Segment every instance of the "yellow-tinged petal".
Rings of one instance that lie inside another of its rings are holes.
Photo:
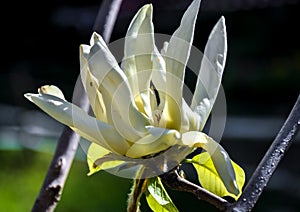
[[[178,111],[173,109],[173,107],[176,103],[181,110],[182,104],[182,91],[184,82],[185,70],[186,66],[189,56],[194,34],[194,30],[197,16],[200,6],[200,0],[194,0],[183,15],[180,26],[173,34],[169,42],[166,53],[164,56],[166,63],[166,72],[167,70],[166,79],[167,83],[166,92],[169,96],[165,102],[169,102],[165,105],[164,111],[170,115],[167,116],[178,116]],[[176,125],[175,129],[179,129],[181,125],[181,121],[185,119],[183,118],[173,120],[177,122],[172,125]]]
[[[167,94],[165,94],[165,102],[163,112],[160,120],[159,127],[171,129],[174,129],[180,131],[181,128],[182,114],[181,102],[179,103],[173,98],[169,95]]]
[[[151,58],[154,50],[154,32],[152,20],[152,4],[145,4],[137,13],[131,22],[126,34],[125,41],[124,58],[122,62],[122,66],[126,75],[127,75],[136,102],[140,103],[144,106],[142,108],[138,105],[140,111],[144,112],[151,118],[152,114],[151,114],[149,98],[149,89],[151,77],[152,67],[152,62]],[[144,96],[139,96],[142,92]]]
[[[165,41],[163,44],[163,46],[160,52],[162,56],[163,55],[166,55],[167,50],[169,43],[170,42]]]
[[[65,100],[64,94],[62,92],[57,86],[53,85],[45,85],[43,86],[38,89],[38,93],[45,94],[47,94],[55,96],[61,99]]]
[[[182,99],[182,103],[183,110],[182,108],[183,114],[184,119],[185,117],[185,121],[182,123],[186,123],[187,126],[185,127],[182,126],[181,129],[181,133],[184,133],[188,131],[198,131],[200,130],[200,126],[201,118],[198,114],[191,110],[191,109],[188,105],[184,99]]]
[[[167,95],[161,95],[166,97],[166,100],[164,104],[165,106],[160,120],[159,127],[164,127],[170,129],[175,129],[179,131],[182,133],[189,131],[199,130],[201,117],[196,113],[192,111],[183,98],[182,99],[181,104],[181,108],[179,105],[171,96],[166,94]],[[164,110],[167,108],[168,108],[168,110]]]
[[[166,64],[164,59],[155,46],[154,52],[151,59],[153,64],[152,71],[152,81],[154,85],[157,90],[165,93],[166,91]]]
[[[86,45],[80,45],[80,74],[83,85],[89,99],[90,104],[97,119],[107,123],[106,110],[103,100],[102,95],[99,90],[99,85],[98,81],[91,73],[88,66],[88,62],[86,58],[90,50],[90,46]]]
[[[135,16],[132,21],[128,29],[125,39],[125,44],[124,57],[126,63],[126,58],[134,56],[135,58],[136,71],[138,72],[140,71],[147,72],[147,77],[139,78],[140,82],[139,83],[140,90],[144,90],[144,89],[148,88],[144,82],[150,79],[151,74],[152,64],[151,57],[154,50],[154,32],[152,20],[152,4],[147,4],[140,9]]]
[[[110,113],[108,113],[108,119],[111,120],[112,125],[113,125],[120,134],[122,137],[131,142],[135,142],[136,141],[145,135],[144,132],[145,132],[146,134],[146,130],[139,125],[140,120],[137,118],[132,118],[129,125],[123,118],[117,110],[110,105],[107,105],[108,108],[110,108]],[[106,100],[106,102],[112,102],[111,98],[112,98],[104,88],[102,91],[103,92],[104,100]],[[132,114],[136,112],[133,107],[129,107],[127,110],[123,110],[125,114],[126,112],[129,117],[135,117]],[[140,127],[140,131],[137,131],[134,127],[134,126],[138,126]],[[145,131],[143,132],[142,131],[143,129]]]
[[[155,46],[154,54],[153,52],[152,57],[152,61],[153,65],[152,72],[152,82],[154,86],[158,93],[155,95],[158,95],[159,99],[159,102],[157,102],[156,107],[160,107],[161,109],[161,111],[164,107],[164,102],[166,91],[166,66],[165,61],[161,54],[159,52]],[[156,108],[152,108],[153,111]]]
[[[123,72],[120,68],[117,62],[111,53],[103,40],[100,35],[94,33],[94,44],[91,48],[87,59],[89,64],[89,68],[94,77],[98,80],[100,92],[102,93],[106,109],[107,117],[110,123],[114,123],[114,125],[120,133],[124,136],[128,134],[132,135],[131,137],[124,137],[128,140],[133,141],[132,136],[137,137],[142,137],[145,132],[144,126],[148,125],[149,122],[145,116],[137,110],[128,82],[127,78]],[[115,114],[116,112],[122,119],[124,123],[114,122],[114,120],[109,120],[109,113]],[[123,128],[123,123],[130,127],[130,133],[126,132]]]
[[[133,144],[129,149],[126,154],[126,156],[133,158],[138,158],[149,155],[154,154],[167,149],[168,148],[174,145],[178,142],[180,138],[180,134],[178,131],[174,130],[167,130],[167,129],[148,126],[147,129],[149,132],[149,134],[145,136]]]
[[[242,192],[241,192],[245,182],[245,174],[242,168],[233,161],[231,159],[231,163],[233,167],[236,177],[236,181],[240,192],[237,195],[227,191],[226,187],[224,186],[223,182],[218,173],[218,172],[215,167],[210,155],[206,152],[204,152],[200,154],[193,157],[193,164],[197,172],[199,181],[202,186],[203,187],[213,193],[217,195],[222,197],[226,196],[230,196],[236,200],[238,199]]]
[[[194,94],[191,105],[192,110],[196,111],[202,116],[201,126],[200,130],[202,130],[207,119],[210,113],[215,101],[220,87],[226,59],[227,53],[227,40],[225,20],[222,16],[214,27],[208,39],[204,52],[204,56],[202,60],[197,82]]]
[[[230,158],[226,151],[224,150],[222,146],[221,146],[210,137],[204,133],[196,131],[191,131],[183,134],[182,137],[181,141],[181,145],[192,147],[198,147],[202,148],[207,151],[209,155],[210,155],[216,169],[226,188],[229,192],[233,194],[238,195],[240,191],[236,182],[236,178],[234,170],[232,166]]]
[[[129,145],[126,140],[119,135],[115,128],[90,116],[84,111],[80,108],[73,104],[55,96],[41,93],[39,94],[34,94],[26,93],[25,97],[42,109],[46,113],[58,121],[68,126],[84,138],[92,142],[94,142],[109,150],[118,154],[124,155],[128,151]]]

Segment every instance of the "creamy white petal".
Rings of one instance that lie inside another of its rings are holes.
[[[109,50],[104,41],[100,36],[94,33],[94,42],[95,44],[91,47],[88,59],[89,67],[91,72],[97,79],[99,83],[99,87],[100,91],[103,95],[103,97],[106,108],[107,117],[109,117],[108,113],[117,113],[121,117],[123,121],[127,126],[131,126],[131,134],[137,136],[141,137],[145,133],[144,126],[148,125],[149,123],[145,116],[138,111],[133,98],[128,82],[127,78],[124,73],[120,68],[117,62]],[[115,127],[123,134],[125,135],[122,125],[118,122],[114,122]],[[109,99],[111,102],[105,102],[105,99]],[[125,138],[129,140],[132,138],[131,137]],[[106,92],[104,95],[104,89]],[[112,122],[113,120],[109,121]]]
[[[147,4],[140,9],[135,16],[132,21],[128,29],[125,39],[125,43],[124,58],[135,56],[136,67],[137,72],[142,71],[149,71],[148,75],[150,79],[151,74],[152,65],[151,56],[154,50],[154,30],[152,20],[152,4]],[[139,87],[144,87],[145,87],[145,83],[139,81]],[[141,79],[143,81],[148,79]]]
[[[152,71],[152,81],[155,87],[160,94],[166,93],[166,66],[164,58],[162,56],[158,51],[156,47],[155,48],[155,49],[151,59],[153,64]]]
[[[232,193],[237,195],[239,193],[239,189],[236,182],[236,178],[235,173],[233,167],[231,163],[231,159],[227,153],[223,148],[223,147],[216,142],[210,137],[204,133],[196,131],[191,131],[183,134],[182,137],[181,141],[181,145],[192,147],[198,147],[202,148],[208,152],[211,157],[212,160],[216,169],[224,184],[227,190]]]
[[[130,85],[132,89],[133,95],[138,102],[143,103],[143,109],[151,118],[151,111],[147,110],[150,108],[149,95],[149,89],[151,77],[152,69],[152,62],[151,58],[154,50],[154,32],[152,20],[152,11],[153,9],[151,4],[146,4],[136,14],[131,22],[126,35],[125,40],[124,58],[122,62],[122,66],[129,80]],[[139,97],[140,93],[144,93],[144,97]],[[145,95],[147,96],[145,99]]]
[[[141,127],[143,126],[139,126],[139,121],[141,120],[133,119],[127,120],[130,122],[125,122],[123,117],[121,115],[117,108],[112,106],[113,98],[109,91],[108,91],[103,87],[102,86],[101,90],[105,106],[105,107],[109,112],[106,113],[107,117],[108,123],[115,127],[115,128],[121,136],[125,138],[129,141],[134,142],[139,139],[143,136],[143,133],[136,131],[136,129],[132,126],[137,126]],[[128,107],[126,111],[124,107],[124,109],[123,113],[127,113],[129,117],[135,117],[131,115],[131,114],[137,111],[131,111],[135,108],[131,107]],[[121,104],[122,105],[123,104],[119,102],[119,104]],[[145,131],[144,128],[141,129]],[[123,106],[126,107],[126,105]]]
[[[170,129],[174,129],[180,131],[182,124],[183,117],[182,114],[182,105],[181,101],[179,102],[178,102],[168,94],[165,94],[164,108],[163,108],[159,124],[159,127]]]
[[[46,94],[34,94],[26,93],[25,97],[42,109],[46,113],[58,121],[68,126],[80,135],[89,141],[94,142],[111,151],[122,155],[126,152],[129,147],[129,145],[126,140],[119,135],[117,131],[113,127],[90,116],[84,111],[82,109],[71,103],[54,96]]]
[[[166,55],[167,50],[169,43],[170,42],[165,41],[163,44],[163,46],[160,52],[162,55]]]
[[[155,46],[154,54],[153,52],[152,59],[153,66],[152,71],[152,83],[150,87],[152,92],[150,96],[150,100],[153,120],[155,126],[158,126],[165,105],[166,91],[166,67],[164,59],[159,52]]]
[[[38,89],[38,93],[43,94],[47,94],[58,97],[59,98],[65,100],[64,94],[62,92],[57,86],[53,85],[45,85],[43,86]]]
[[[104,104],[103,100],[102,95],[98,90],[99,86],[98,80],[92,75],[89,69],[87,58],[90,50],[90,46],[86,45],[80,45],[80,72],[81,80],[89,100],[90,104],[97,119],[98,119],[104,122],[107,122],[105,105]]]
[[[226,59],[227,53],[227,40],[225,20],[222,16],[214,27],[208,39],[204,52],[204,57],[203,57],[194,95],[192,100],[191,107],[194,110],[200,112],[199,105],[202,109],[204,107],[206,111],[202,111],[201,117],[203,117],[201,125],[201,129],[202,129],[210,113],[218,93],[220,87]],[[209,103],[206,101],[209,100]]]
[[[145,136],[133,144],[129,149],[126,154],[126,156],[133,158],[137,158],[148,155],[154,154],[167,149],[168,148],[174,145],[179,142],[180,138],[180,134],[179,132],[175,130],[171,130],[149,126],[147,128],[149,132],[149,134]]]
[[[167,83],[167,87],[166,92],[170,96],[166,98],[168,103],[165,108],[164,112],[168,113],[172,116],[178,116],[178,110],[181,110],[182,100],[182,91],[184,80],[185,70],[186,66],[189,56],[194,34],[194,30],[197,16],[200,6],[200,0],[194,0],[183,15],[179,28],[174,32],[169,42],[167,49],[166,55],[162,55],[165,57],[167,74],[166,75]],[[181,125],[182,116],[175,121],[180,122],[175,124],[177,130]],[[175,110],[171,107],[179,107],[180,109]]]
[[[184,99],[182,99],[183,105],[182,103],[183,110],[182,108],[183,114],[184,119],[182,124],[184,124],[187,126],[182,126],[181,129],[181,133],[183,133],[189,131],[198,131],[200,130],[201,116],[199,116],[196,112],[192,111],[190,107],[188,105]]]

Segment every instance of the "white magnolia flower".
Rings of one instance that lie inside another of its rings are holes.
[[[225,64],[227,50],[225,21],[223,17],[217,22],[210,35],[204,51],[206,59],[202,61],[200,72],[208,73],[209,87],[204,88],[199,76],[190,107],[182,97],[186,65],[189,58],[193,37],[195,24],[200,5],[200,0],[194,0],[183,16],[180,26],[174,33],[169,41],[165,43],[164,47],[160,53],[155,45],[152,17],[152,4],[144,5],[137,13],[129,26],[125,40],[124,58],[120,66],[99,34],[93,33],[89,45],[80,45],[80,51],[81,79],[90,102],[95,117],[91,116],[75,105],[65,100],[61,91],[56,86],[42,86],[37,94],[28,93],[24,96],[31,101],[55,119],[71,128],[84,138],[92,143],[89,149],[88,158],[91,172],[112,167],[123,163],[126,159],[142,159],[154,157],[168,151],[172,147],[178,147],[171,153],[180,155],[180,150],[190,153],[197,147],[201,147],[210,154],[219,175],[228,191],[236,195],[240,192],[236,182],[235,173],[229,156],[221,146],[207,135],[201,132],[211,111],[219,89]]]

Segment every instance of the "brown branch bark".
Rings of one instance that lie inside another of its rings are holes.
[[[58,141],[55,152],[43,184],[32,208],[32,212],[53,211],[56,207],[61,197],[62,191],[78,147],[80,136],[73,131],[69,128],[65,127]],[[122,0],[104,0],[100,8],[93,30],[98,32],[103,35],[104,40],[108,43],[114,26],[114,25]],[[77,105],[87,112],[89,109],[89,105],[87,97],[84,91],[83,86],[79,79],[74,88],[73,103]]]
[[[186,192],[188,192],[194,194],[198,199],[206,201],[211,204],[215,206],[217,208],[222,211],[225,211],[230,205],[231,204],[224,199],[208,191],[200,186],[197,185],[183,178],[178,174],[177,169],[162,175],[161,178],[164,183],[171,188],[175,190]]]

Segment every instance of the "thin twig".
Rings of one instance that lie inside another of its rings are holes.
[[[251,211],[257,202],[260,196],[267,184],[272,175],[276,169],[277,166],[287,151],[291,144],[295,138],[300,126],[300,94],[297,100],[287,119],[278,134],[267,152],[257,167],[244,190],[238,201],[231,206],[227,211],[242,212]]]
[[[202,187],[195,184],[183,178],[178,174],[177,170],[174,170],[162,175],[161,174],[161,178],[164,183],[171,188],[175,190],[192,193],[193,194],[199,199],[206,201],[211,204],[215,206],[217,208],[222,211],[225,211],[230,205],[230,203],[224,199],[202,188]]]
[[[101,34],[105,42],[109,42],[117,17],[120,8],[122,3],[122,0],[104,0],[102,3],[96,19],[95,23],[93,27],[93,30]],[[105,14],[105,16],[102,15]]]
[[[78,147],[80,136],[73,131],[68,127],[64,127],[63,131],[60,137],[52,160],[45,179],[38,195],[32,209],[32,212],[54,211],[55,208],[61,197],[62,191]],[[104,35],[104,39],[107,43],[109,41],[114,25],[122,0],[104,0],[100,8],[96,22],[93,30],[100,32],[100,34]],[[87,97],[84,91],[83,86],[80,79],[74,88],[73,103],[77,105],[83,109],[83,110],[88,111],[89,105]]]

